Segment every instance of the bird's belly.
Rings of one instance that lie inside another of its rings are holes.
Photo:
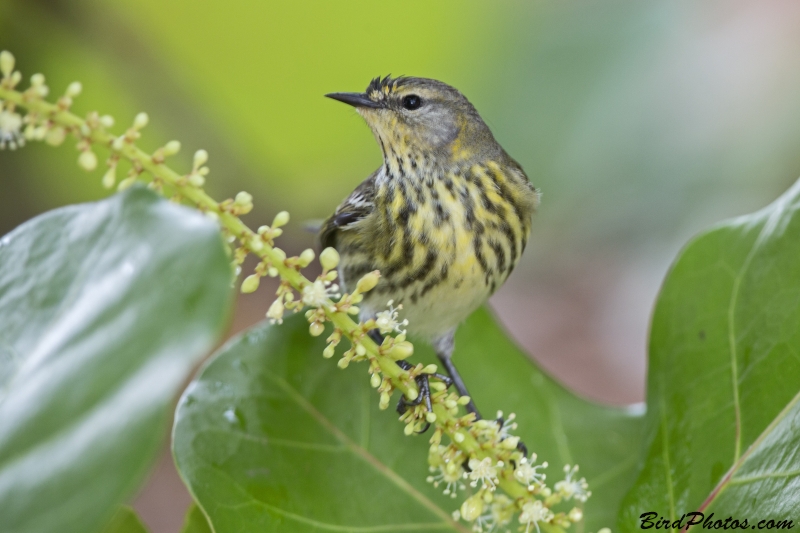
[[[447,281],[438,285],[424,296],[419,298],[415,304],[404,303],[405,318],[409,320],[408,330],[413,334],[428,339],[432,339],[456,327],[481,305],[485,302],[490,295],[489,289],[484,282],[483,276],[471,269],[465,268],[457,280]]]
[[[492,292],[486,281],[486,277],[470,247],[460,247],[448,253],[441,249],[436,262],[420,280],[405,286],[395,280],[383,279],[375,291],[368,294],[362,307],[365,315],[372,316],[376,313],[386,309],[389,301],[393,299],[393,305],[402,304],[401,319],[409,319],[408,330],[414,335],[427,339],[433,339],[454,328],[485,302]],[[442,277],[442,268],[446,265],[447,275]]]

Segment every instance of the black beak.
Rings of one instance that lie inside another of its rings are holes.
[[[381,107],[381,105],[371,100],[366,94],[360,93],[331,93],[324,95],[327,97],[350,105],[356,107],[377,108]]]

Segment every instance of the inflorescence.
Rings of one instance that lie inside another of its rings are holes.
[[[183,175],[166,166],[166,159],[181,150],[179,141],[171,141],[150,155],[135,145],[149,121],[147,113],[139,113],[126,131],[118,136],[109,132],[115,120],[92,111],[84,119],[70,112],[73,100],[81,94],[81,84],[74,81],[54,103],[45,100],[49,92],[43,74],[33,74],[28,89],[16,89],[22,80],[12,54],[4,50],[0,55],[0,149],[18,149],[28,141],[42,141],[57,147],[70,135],[77,139],[78,165],[89,172],[100,165],[94,147],[104,147],[109,153],[101,182],[105,188],[123,190],[140,181],[174,201],[190,205],[218,221],[230,247],[234,276],[239,276],[244,259],[252,253],[260,263],[240,284],[241,293],[255,292],[264,275],[281,279],[276,298],[265,315],[271,322],[281,324],[285,313],[305,311],[311,336],[323,335],[326,321],[334,326],[322,355],[330,359],[344,337],[350,344],[337,363],[343,369],[353,362],[366,361],[372,387],[378,389],[380,409],[388,408],[391,395],[396,389],[411,402],[420,395],[414,379],[421,374],[436,374],[436,364],[403,369],[395,363],[413,355],[413,345],[406,340],[405,321],[398,321],[398,309],[391,300],[373,319],[355,322],[363,295],[377,285],[380,274],[377,270],[360,278],[353,292],[342,294],[336,282],[339,256],[331,247],[320,252],[321,274],[311,281],[300,273],[316,258],[311,249],[291,258],[273,243],[289,220],[288,212],[278,212],[272,223],[251,231],[239,218],[253,209],[252,195],[242,191],[233,198],[218,203],[201,189],[209,172],[207,151],[196,151],[191,170]],[[443,382],[431,380],[432,412],[422,403],[410,406],[399,418],[405,423],[405,433],[410,436],[430,424],[434,426],[428,457],[430,475],[426,480],[454,499],[463,493],[467,496],[452,518],[469,522],[475,532],[493,532],[512,528],[516,515],[518,531],[559,531],[583,519],[582,505],[591,494],[584,478],[577,479],[578,466],[564,466],[565,479],[555,483],[553,490],[545,484],[547,462],[536,464],[536,453],[526,457],[518,448],[519,438],[510,434],[516,427],[513,413],[504,419],[500,412],[497,420],[479,420],[463,409],[470,399],[449,391]],[[130,162],[130,171],[120,180],[116,173],[120,160]],[[570,510],[555,512],[553,506],[573,500],[579,504]],[[375,328],[386,337],[379,346],[367,333]]]

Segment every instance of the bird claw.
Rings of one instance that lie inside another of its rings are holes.
[[[415,399],[410,401],[406,399],[405,395],[402,395],[397,405],[397,413],[404,414],[410,405],[412,407],[418,405],[424,401],[427,412],[433,412],[432,405],[429,378],[429,374],[421,374],[414,379],[418,389],[418,395]],[[396,363],[405,370],[413,369],[413,365],[404,360],[400,360]],[[419,434],[425,433],[430,427],[431,423],[426,421],[422,429],[416,432]]]
[[[430,376],[435,378],[444,383],[447,388],[448,388],[453,385],[453,381],[450,377],[443,374],[435,373],[434,373],[430,375]]]
[[[522,441],[518,441],[516,448],[519,451],[523,454],[523,457],[527,458],[528,456],[528,450],[526,446]]]

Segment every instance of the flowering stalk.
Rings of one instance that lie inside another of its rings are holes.
[[[298,312],[305,308],[311,336],[321,335],[326,321],[334,326],[322,356],[330,358],[343,337],[351,344],[337,364],[344,369],[353,361],[368,361],[371,385],[380,392],[380,408],[387,408],[393,391],[398,390],[412,403],[419,395],[415,379],[422,374],[436,374],[436,364],[403,369],[395,362],[413,355],[413,346],[405,339],[404,322],[397,322],[397,309],[389,302],[389,309],[364,322],[353,321],[364,293],[375,287],[380,276],[377,271],[363,276],[352,293],[339,295],[335,282],[339,257],[335,250],[328,247],[318,257],[324,270],[313,282],[300,273],[316,258],[310,249],[292,258],[273,243],[290,217],[285,211],[277,214],[271,226],[262,226],[253,232],[239,218],[253,209],[252,196],[242,191],[233,198],[218,203],[204,191],[208,154],[203,150],[196,151],[191,171],[186,175],[176,172],[164,162],[180,150],[180,143],[173,140],[149,155],[135,144],[148,122],[148,116],[141,112],[124,134],[117,136],[109,132],[114,120],[92,111],[84,119],[69,111],[74,98],[81,93],[81,83],[73,82],[55,103],[44,100],[49,92],[43,75],[35,73],[27,90],[16,89],[23,77],[14,68],[14,57],[5,51],[0,54],[0,148],[16,149],[33,140],[42,140],[52,145],[60,145],[69,133],[78,139],[79,165],[90,172],[99,165],[93,146],[105,146],[110,152],[102,182],[106,188],[124,189],[139,181],[147,181],[150,188],[196,208],[218,221],[230,244],[238,243],[231,252],[236,275],[247,255],[253,254],[260,260],[253,273],[242,281],[241,292],[255,292],[263,275],[281,278],[277,296],[266,316],[279,324],[287,310]],[[431,473],[427,480],[455,499],[459,490],[472,493],[452,515],[471,523],[474,531],[494,531],[509,525],[517,515],[520,531],[544,530],[555,533],[582,519],[581,507],[557,513],[550,509],[569,499],[584,503],[590,494],[584,478],[577,479],[578,466],[565,466],[566,478],[550,489],[541,470],[547,463],[536,465],[536,454],[526,457],[518,449],[519,438],[509,433],[516,428],[513,414],[504,420],[476,420],[474,414],[464,414],[462,408],[470,399],[448,391],[444,382],[430,381],[432,412],[424,404],[410,405],[401,418],[409,435],[431,424],[434,428],[428,457]],[[117,164],[122,159],[128,160],[132,167],[124,179],[117,181]],[[366,334],[376,328],[386,337],[380,346]]]

